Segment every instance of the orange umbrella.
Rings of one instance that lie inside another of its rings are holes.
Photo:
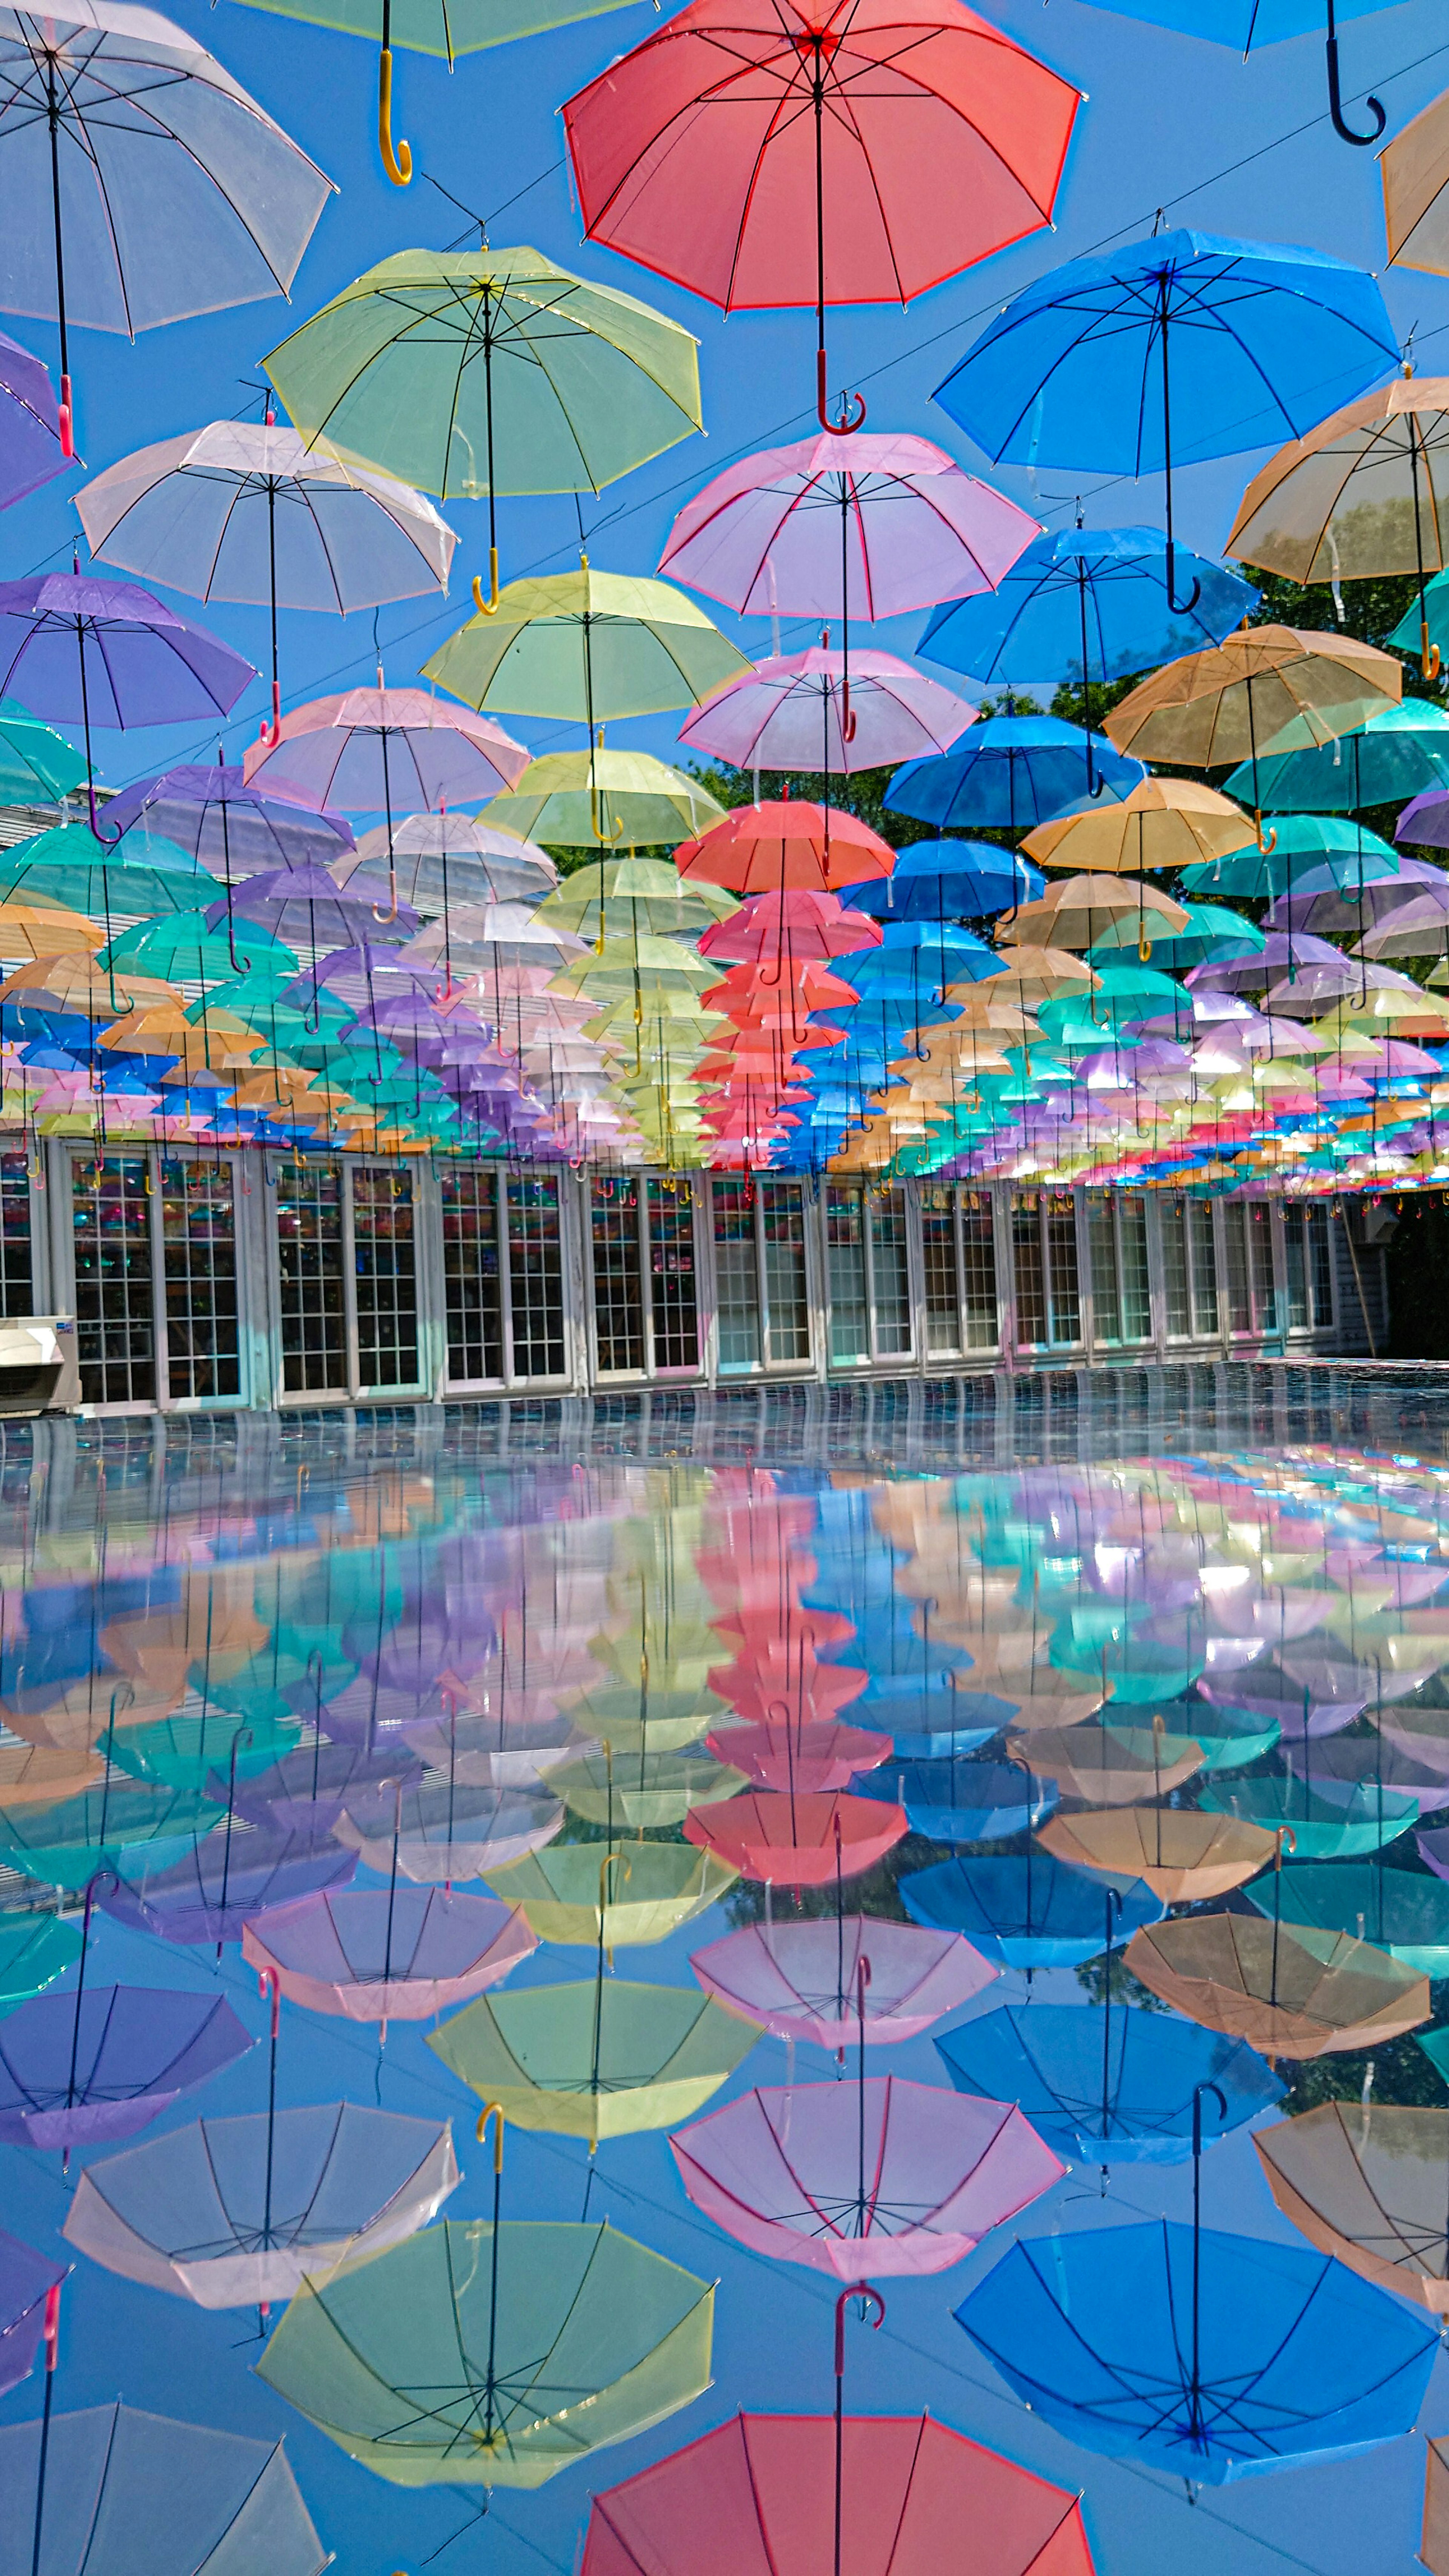
[[[1262,1827],[1230,1817],[1170,1809],[1133,1807],[1106,1812],[1054,1816],[1040,1831],[1036,1840],[1061,1861],[1123,1879],[1141,1878],[1168,1904],[1198,1903],[1224,1895],[1258,1873],[1275,1856],[1275,1836]]]
[[[1173,1919],[1138,1931],[1128,1945],[1125,1964],[1160,1999],[1205,2026],[1242,2038],[1269,2058],[1307,2059],[1335,2051],[1371,2049],[1431,2018],[1429,1981],[1355,1936],[1290,1929],[1267,1919],[1225,1914]]]
[[[1449,2280],[1446,2276],[1446,2168],[1449,2164],[1449,2109],[1333,2100],[1253,2137],[1276,2205],[1310,2242],[1374,2283],[1422,2305],[1438,2316],[1449,2314]]]

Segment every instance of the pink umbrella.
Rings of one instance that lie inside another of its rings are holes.
[[[829,958],[881,945],[882,927],[868,914],[843,905],[835,895],[799,887],[749,897],[730,918],[711,925],[696,942],[701,956],[756,964],[785,955],[794,960]]]
[[[717,1726],[706,1738],[710,1752],[744,1772],[753,1785],[773,1790],[824,1791],[847,1789],[856,1773],[880,1767],[892,1750],[892,1737],[816,1718],[799,1721],[778,1715],[771,1722]]]
[[[1065,2168],[1016,2107],[888,2076],[748,2092],[671,2137],[671,2148],[689,2198],[739,2241],[758,2252],[810,2266],[848,2284],[874,2275],[933,2273],[964,2259],[992,2229],[1018,2213],[1061,2178]]]
[[[821,435],[737,461],[707,485],[678,515],[658,569],[744,614],[890,616],[995,589],[1040,529],[1023,510],[966,472],[933,443],[912,434]]]
[[[976,710],[896,657],[878,652],[833,653],[826,644],[766,662],[717,693],[689,719],[678,737],[682,744],[745,769],[847,773],[943,753],[975,718]]]
[[[959,1935],[882,1918],[851,1916],[839,1923],[809,1918],[769,1926],[751,1925],[694,1953],[690,1962],[701,1985],[722,2004],[786,2040],[804,2039],[837,2051],[851,2035],[868,2046],[916,2038],[941,2016],[976,1998],[999,1973]],[[868,1940],[870,1975],[865,1987],[863,2021],[858,2014],[859,1972],[863,1940]]]
[[[538,1946],[521,1907],[510,1908],[497,1899],[400,1885],[392,1890],[333,1891],[270,1911],[263,1920],[243,1927],[243,1957],[259,1970],[274,1969],[284,1996],[313,2010],[361,2021],[426,2018],[482,1993]]]

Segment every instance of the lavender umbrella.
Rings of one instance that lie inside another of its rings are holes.
[[[873,651],[842,654],[821,646],[766,662],[718,692],[687,721],[680,734],[680,743],[743,768],[844,773],[944,753],[973,720],[977,710],[893,656]]]
[[[104,837],[111,842],[135,831],[140,842],[155,836],[185,849],[216,877],[233,884],[270,868],[349,862],[354,847],[351,828],[342,816],[326,808],[314,809],[246,784],[241,767],[182,764],[121,792],[104,808]]]
[[[62,448],[59,415],[47,368],[26,349],[0,333],[0,418],[4,424],[0,448],[0,508],[11,506],[63,471],[67,461]]]
[[[309,1899],[277,1911],[243,1931],[242,1956],[260,1970],[275,1969],[283,1995],[311,2009],[362,2021],[426,2018],[484,1991],[538,1946],[521,1907],[467,1894],[396,1885],[385,1891],[350,1891]]]
[[[314,2530],[280,2441],[260,2441],[135,2410],[118,2403],[9,2426],[0,2432],[0,2492],[25,2504],[0,2520],[0,2576],[179,2576],[232,2576],[239,2567],[265,2568],[268,2576],[319,2576],[332,2562]]]
[[[182,1860],[121,1876],[98,1891],[98,1902],[118,1921],[170,1940],[193,1944],[238,1941],[246,1923],[272,1908],[327,1889],[345,1887],[356,1870],[356,1855],[328,1840],[326,1833],[272,1823],[235,1833],[229,1819],[195,1843]]]
[[[64,2278],[68,2267],[56,2263],[7,2233],[0,2232],[0,2395],[6,2394],[30,2374],[46,2319],[49,2296]]]
[[[236,1813],[276,1833],[310,1837],[328,1834],[341,1815],[349,1794],[396,1784],[401,1776],[406,1787],[421,1778],[421,1765],[396,1746],[378,1750],[344,1741],[323,1743],[319,1738],[311,1749],[291,1753],[248,1781],[237,1783]]]
[[[63,2150],[132,2135],[186,2091],[233,2061],[254,2043],[227,2002],[206,1994],[112,1986],[37,1997],[0,2021],[0,2141]]]
[[[474,1875],[486,1866],[498,1868],[552,1841],[563,1823],[563,1806],[544,1791],[469,1785],[443,1777],[410,1789],[351,1792],[334,1832],[369,1866],[382,1872],[401,1870],[412,1880],[436,1884]]]
[[[372,901],[342,894],[326,868],[313,863],[265,870],[249,877],[236,894],[213,906],[206,915],[208,928],[216,931],[231,914],[261,924],[272,937],[287,943],[308,945],[316,950],[375,937],[378,924]],[[389,937],[399,942],[419,927],[419,915],[399,902],[389,916]]]

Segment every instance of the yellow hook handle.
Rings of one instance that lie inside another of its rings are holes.
[[[1421,619],[1421,676],[1427,682],[1433,682],[1438,678],[1442,665],[1441,649],[1430,640],[1427,617]]]
[[[472,582],[472,595],[477,613],[484,615],[497,614],[500,602],[497,547],[492,545],[489,550],[490,595],[485,599],[480,576],[474,575]]]
[[[401,187],[410,183],[413,173],[413,161],[408,141],[400,139],[394,152],[391,128],[392,87],[392,65],[391,48],[385,47],[381,50],[379,64],[378,131],[380,152],[387,174],[394,185]]]
[[[610,831],[605,831],[602,823],[599,793],[596,787],[590,787],[591,825],[595,839],[605,845],[617,844],[623,837],[624,825],[622,820],[617,820]]]
[[[490,2121],[495,2122],[494,2149],[494,2174],[501,2177],[503,2166],[505,2120],[501,2105],[495,2101],[488,2104],[479,2117],[476,2126],[476,2141],[482,2146],[486,2141],[486,2134]]]
[[[1259,854],[1270,856],[1277,846],[1278,835],[1275,827],[1271,827],[1265,835],[1260,811],[1255,811],[1254,820]]]

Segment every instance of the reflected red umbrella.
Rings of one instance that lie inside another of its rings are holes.
[[[715,1757],[743,1771],[753,1785],[771,1790],[824,1792],[847,1789],[856,1773],[880,1767],[892,1751],[892,1738],[810,1716],[798,1721],[778,1709],[772,1722],[716,1727],[705,1739]]]
[[[786,1794],[760,1791],[745,1793],[711,1809],[691,1811],[682,1828],[687,1839],[730,1863],[743,1877],[773,1885],[814,1886],[861,1875],[874,1866],[909,1830],[903,1807],[841,1793]]]

